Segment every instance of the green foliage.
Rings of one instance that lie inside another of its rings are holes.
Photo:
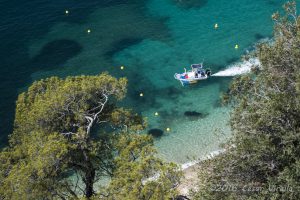
[[[155,195],[164,198],[175,194],[173,187],[178,180],[179,173],[175,165],[165,163],[155,157],[152,139],[146,136],[139,136],[134,133],[144,129],[146,124],[140,116],[127,109],[121,108],[117,106],[118,101],[122,99],[126,93],[127,80],[123,78],[117,79],[105,73],[97,76],[86,76],[68,77],[64,79],[53,77],[36,82],[25,92],[19,95],[17,102],[14,131],[10,137],[10,146],[0,153],[0,199],[89,199],[99,194],[94,184],[104,177],[109,177],[112,181],[106,192],[117,190],[118,182],[127,179],[135,179],[134,183],[142,188],[140,177],[147,177],[155,171],[162,174],[157,183],[152,181],[152,188],[156,190]],[[131,187],[124,187],[123,195],[131,193]],[[151,189],[145,189],[146,193]]]
[[[88,76],[68,77],[65,79],[61,79],[57,77],[52,77],[45,80],[34,82],[27,92],[20,94],[17,103],[15,122],[15,132],[18,132],[17,137],[13,137],[17,134],[14,134],[11,141],[15,142],[20,135],[20,134],[29,132],[32,130],[37,130],[41,129],[46,132],[73,133],[81,132],[81,129],[86,129],[89,123],[88,122],[87,117],[91,117],[103,109],[106,98],[111,96],[118,100],[122,99],[126,92],[127,79],[122,78],[118,80],[106,74],[103,74],[98,76]],[[106,105],[105,110],[96,117],[104,121],[110,116],[107,113],[113,109],[111,105]],[[111,103],[114,101],[110,99]]]
[[[277,13],[272,16],[275,21],[275,31],[274,42],[259,45],[257,51],[262,67],[255,75],[251,74],[236,78],[232,84],[229,96],[234,106],[234,110],[231,117],[231,126],[234,133],[233,138],[225,146],[226,152],[214,159],[203,163],[204,171],[200,172],[199,192],[195,193],[195,199],[300,199],[300,143],[300,92],[299,88],[300,80],[300,28],[299,24],[300,18],[296,14],[295,2],[289,2],[284,7],[287,14],[282,17]]]
[[[172,163],[166,163],[155,156],[156,151],[154,150],[151,137],[147,136],[138,136],[122,135],[119,139],[116,145],[118,154],[115,159],[116,169],[114,173],[115,174],[107,188],[105,188],[103,193],[98,197],[101,199],[105,199],[109,200],[116,199],[133,200],[131,199],[140,200],[157,200],[172,199],[176,197],[177,193],[176,189],[179,183],[182,174],[179,169],[178,166]]]
[[[34,199],[51,198],[51,196],[60,191],[63,184],[64,184],[62,178],[58,176],[66,169],[67,152],[69,152],[71,147],[62,135],[55,133],[48,135],[32,131],[30,139],[29,137],[24,138],[21,146],[17,146],[4,150],[0,155],[1,165],[0,169],[1,173],[0,190],[0,197],[7,199]]]

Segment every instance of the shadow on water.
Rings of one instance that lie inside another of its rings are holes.
[[[185,9],[198,8],[198,9],[205,6],[208,2],[208,0],[170,0],[174,3],[179,7]]]
[[[222,95],[227,93],[229,89],[231,81],[233,80],[233,77],[215,77],[216,81],[218,81],[219,85],[220,85],[219,90],[220,98],[219,98],[213,103],[213,107],[215,108],[222,107]]]

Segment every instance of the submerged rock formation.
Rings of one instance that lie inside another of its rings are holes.
[[[208,114],[195,111],[185,111],[184,114],[185,116],[193,120],[199,119],[201,118],[205,118]]]
[[[164,131],[160,129],[150,129],[148,132],[148,134],[152,135],[154,137],[161,137],[163,135]]]

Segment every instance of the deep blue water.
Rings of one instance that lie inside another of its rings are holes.
[[[67,56],[60,56],[60,58],[55,57],[56,48],[62,48],[58,44],[48,48],[48,51],[41,52],[39,56],[31,59],[28,54],[28,42],[32,39],[38,37],[47,33],[54,24],[64,21],[71,23],[83,23],[85,18],[96,6],[100,6],[103,4],[95,2],[86,2],[82,3],[71,1],[46,1],[36,0],[30,1],[2,0],[0,3],[0,39],[1,43],[0,48],[0,58],[1,62],[0,73],[0,95],[0,143],[5,143],[7,134],[11,133],[14,113],[15,102],[19,89],[32,82],[30,75],[39,70],[45,70],[49,69],[53,62],[57,64],[62,64],[70,57],[75,55],[81,49],[80,45],[76,46],[70,42],[65,41],[66,47],[70,47],[73,51],[71,55],[68,49],[64,49]],[[61,14],[65,8],[71,8],[78,11],[77,14],[67,19]]]
[[[61,0],[57,1],[43,0],[34,0],[30,1],[18,0],[0,0],[0,57],[1,62],[0,73],[0,105],[0,144],[6,143],[8,134],[11,133],[14,113],[15,101],[21,88],[29,84],[33,81],[30,75],[36,71],[45,70],[51,70],[60,67],[69,59],[77,55],[82,49],[81,45],[73,41],[66,38],[55,42],[50,41],[35,57],[29,57],[28,46],[31,40],[42,36],[46,34],[54,24],[64,22],[72,24],[81,24],[86,23],[86,19],[92,11],[100,7],[128,3],[123,0],[79,1]],[[72,12],[67,18],[64,13],[67,8]]]
[[[253,46],[258,40],[272,36],[272,26],[271,15],[275,10],[280,10],[284,0],[143,0],[91,0],[87,1],[55,0],[34,0],[30,1],[18,0],[0,0],[0,62],[0,144],[6,144],[8,135],[12,130],[15,102],[18,94],[25,89],[32,81],[54,75],[61,76],[84,74],[95,74],[108,71],[115,76],[126,76],[129,80],[128,95],[123,104],[132,107],[138,112],[149,119],[149,129],[159,129],[164,131],[163,137],[157,137],[156,144],[161,153],[166,159],[182,162],[186,161],[187,155],[196,157],[200,154],[217,148],[218,141],[212,133],[216,132],[229,134],[230,130],[226,125],[228,118],[228,110],[219,106],[219,95],[227,89],[230,78],[212,78],[193,87],[183,88],[173,77],[174,72],[180,72],[191,64],[203,61],[216,72],[237,61],[244,52]],[[195,111],[204,113],[205,119],[192,119],[184,116],[184,111]],[[215,22],[219,25],[219,29],[214,29]],[[234,48],[236,44],[240,45],[238,51]],[[120,70],[121,65],[125,66],[125,70]],[[170,132],[166,133],[166,128],[171,128]],[[70,11],[68,15],[64,14],[66,10]],[[139,97],[140,93],[144,93],[144,97]],[[91,32],[87,33],[88,28]],[[155,116],[156,111],[159,115]]]

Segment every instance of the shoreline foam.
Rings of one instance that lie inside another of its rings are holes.
[[[182,163],[181,168],[183,171],[200,163],[203,161],[211,159],[220,154],[225,152],[225,150],[224,149],[220,149],[220,150],[213,151],[210,153],[204,156],[198,160],[191,161],[183,164]]]
[[[210,153],[198,160],[189,162],[182,165],[181,167],[183,172],[183,176],[181,180],[181,182],[177,189],[180,195],[188,196],[190,190],[197,190],[198,176],[197,174],[200,169],[200,164],[201,162],[206,160],[211,159],[220,154],[225,152],[224,148],[220,150],[217,150]]]

